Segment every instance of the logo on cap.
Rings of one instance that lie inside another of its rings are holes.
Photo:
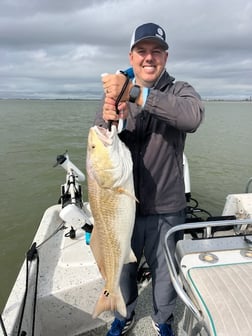
[[[156,36],[162,38],[164,41],[164,30],[163,32],[162,28],[159,27],[157,30],[157,32]]]

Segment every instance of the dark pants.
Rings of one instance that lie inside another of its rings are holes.
[[[132,247],[137,259],[137,263],[133,263],[125,264],[123,268],[120,281],[120,285],[127,309],[127,318],[129,318],[136,307],[138,294],[137,281],[137,270],[143,254],[144,254],[147,263],[150,268],[152,277],[153,299],[153,312],[152,317],[155,322],[162,323],[170,322],[170,319],[173,312],[177,295],[172,285],[169,274],[164,252],[164,239],[167,232],[173,226],[184,223],[185,219],[185,213],[184,210],[176,213],[136,217],[134,229],[132,237]],[[169,241],[169,247],[174,251],[178,237],[172,237]],[[122,317],[116,312],[116,318],[122,319]]]

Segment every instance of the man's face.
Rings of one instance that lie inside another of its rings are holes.
[[[161,74],[165,67],[168,56],[168,52],[161,48],[159,44],[150,40],[146,40],[138,43],[136,45],[129,54],[130,63],[133,68],[136,80],[136,84],[138,84],[147,87],[152,87]]]

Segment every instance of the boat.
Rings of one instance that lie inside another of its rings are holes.
[[[112,312],[105,312],[95,319],[91,318],[95,303],[103,287],[103,282],[89,245],[94,223],[88,202],[82,201],[82,184],[85,180],[85,176],[70,160],[68,153],[57,156],[56,165],[62,167],[66,172],[65,182],[60,187],[60,198],[58,203],[50,207],[45,211],[33,241],[18,275],[1,316],[0,335],[7,336],[64,336],[105,335],[113,317]],[[187,222],[172,229],[166,234],[164,251],[174,287],[178,294],[182,315],[174,327],[177,335],[208,335],[213,336],[252,335],[252,195],[249,191],[250,179],[244,194],[228,195],[222,215],[218,217],[214,217],[206,211],[198,207],[198,202],[191,197],[189,167],[186,157],[184,157],[184,171],[187,202],[188,200]],[[140,296],[149,295],[151,279],[148,267],[144,259],[139,270],[138,285]],[[171,235],[180,230],[184,232],[184,239],[177,242],[175,259],[169,249],[168,241]],[[137,325],[143,323],[148,329],[148,312],[143,314],[137,313],[138,317],[134,335],[141,335]],[[142,306],[151,312],[150,295]],[[206,213],[209,218],[203,218]]]

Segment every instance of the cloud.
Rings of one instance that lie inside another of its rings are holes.
[[[69,98],[101,97],[100,74],[126,68],[128,64],[129,43],[133,29],[142,22],[156,22],[165,28],[170,49],[167,69],[176,79],[191,82],[204,98],[232,98],[241,99],[250,97],[252,93],[252,46],[250,41],[252,34],[252,3],[248,0],[213,1],[199,0],[176,1],[162,0],[155,2],[151,0],[133,0],[129,2],[118,0],[91,1],[73,0],[44,1],[36,0],[3,0],[0,4],[0,77],[0,97],[5,98],[14,97]]]

